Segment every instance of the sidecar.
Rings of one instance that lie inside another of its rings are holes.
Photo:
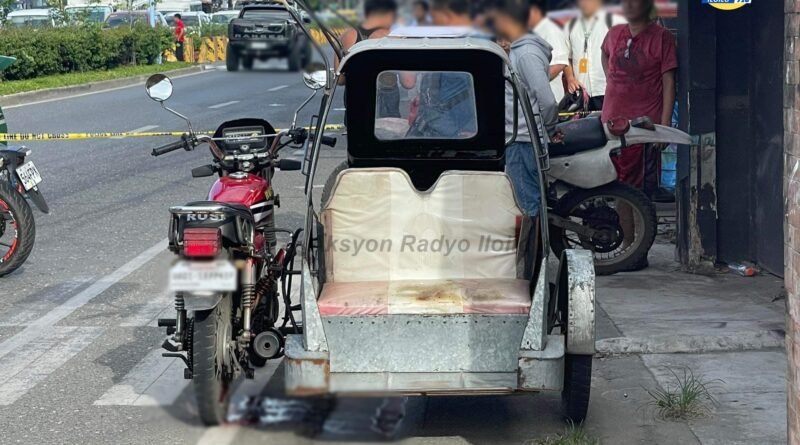
[[[526,215],[519,207],[510,181],[504,172],[506,147],[515,137],[505,138],[505,93],[508,85],[519,105],[515,118],[528,120],[530,134],[538,135],[534,114],[503,49],[488,40],[468,37],[446,37],[440,35],[391,37],[357,43],[341,61],[338,72],[328,72],[325,93],[331,97],[342,75],[346,86],[347,163],[330,178],[321,200],[313,192],[320,148],[318,141],[308,150],[306,162],[308,208],[301,276],[302,334],[288,335],[285,344],[287,394],[299,396],[336,395],[378,396],[499,395],[522,392],[561,391],[565,417],[578,422],[585,418],[589,400],[592,358],[595,351],[595,291],[592,255],[584,250],[566,250],[551,273],[547,268],[548,246],[545,208],[537,215]],[[537,142],[536,149],[541,169],[547,168],[546,148]],[[324,125],[331,105],[329,100],[321,109],[319,126]]]

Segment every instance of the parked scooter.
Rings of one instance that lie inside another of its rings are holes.
[[[178,257],[169,274],[170,291],[175,292],[175,319],[159,319],[159,326],[168,328],[164,356],[181,358],[186,363],[185,378],[193,379],[200,418],[205,424],[214,425],[224,421],[233,382],[242,373],[248,378],[254,377],[254,367],[263,366],[267,360],[281,356],[286,331],[296,332],[299,328],[292,313],[300,308],[291,304],[291,270],[300,232],[276,228],[274,222],[274,208],[279,206],[279,197],[274,191],[272,181],[275,171],[301,170],[301,162],[279,158],[279,150],[289,145],[302,146],[309,137],[308,129],[295,127],[297,115],[322,86],[308,73],[303,79],[316,90],[295,112],[291,128],[278,132],[264,119],[239,119],[223,123],[212,136],[195,134],[188,119],[163,104],[174,90],[170,79],[157,73],[146,82],[147,94],[164,108],[187,122],[190,130],[179,141],[154,149],[153,157],[181,149],[192,150],[201,143],[208,144],[213,157],[212,163],[192,169],[193,178],[220,175],[204,200],[170,208],[169,247]],[[275,232],[290,233],[291,241],[283,248],[276,250]],[[283,284],[284,315],[282,325],[279,320],[278,284]],[[332,147],[337,141],[332,137],[323,137],[323,143]]]
[[[613,155],[628,146],[639,144],[691,144],[691,136],[677,129],[654,124],[647,117],[633,120],[617,119],[603,124],[596,115],[562,123],[557,126],[563,142],[549,144],[548,197],[551,248],[558,257],[565,248],[585,248],[594,252],[596,274],[605,275],[632,269],[643,263],[655,239],[657,222],[655,206],[642,191],[617,181],[617,171],[611,160]]]

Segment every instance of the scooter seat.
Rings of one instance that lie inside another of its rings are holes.
[[[586,117],[586,118],[568,121],[557,125],[555,128],[563,134],[563,143],[549,143],[549,150],[550,157],[555,157],[572,155],[581,152],[600,148],[606,145],[608,141],[605,131],[604,126],[599,117]]]

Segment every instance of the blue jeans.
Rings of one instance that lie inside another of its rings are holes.
[[[506,149],[506,173],[510,177],[514,190],[516,198],[524,213],[532,217],[538,214],[541,201],[541,193],[538,174],[538,164],[535,158],[532,143],[528,142],[516,142],[509,145]]]

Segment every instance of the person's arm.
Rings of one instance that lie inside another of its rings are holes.
[[[543,124],[548,133],[551,133],[557,123],[558,115],[557,105],[554,95],[550,86],[550,80],[548,76],[549,67],[543,59],[532,54],[526,54],[520,58],[517,69],[520,79],[531,101],[535,100],[538,105]]]
[[[549,76],[551,81],[558,77],[558,75],[562,73],[568,65],[564,64],[556,64],[554,65],[550,65],[549,70]]]
[[[357,34],[355,29],[350,28],[342,34],[340,39],[343,49],[345,53],[355,44],[356,40]],[[340,62],[339,58],[334,54],[334,69],[337,73]],[[338,80],[338,85],[344,85],[345,81],[344,76],[340,76]]]

